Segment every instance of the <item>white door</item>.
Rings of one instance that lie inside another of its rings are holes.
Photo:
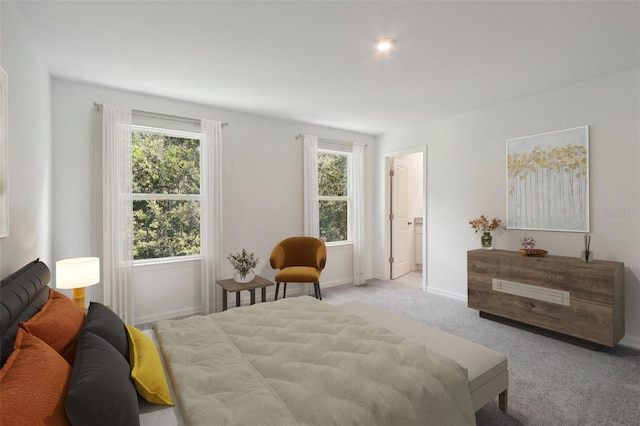
[[[410,256],[413,240],[409,226],[410,221],[408,214],[408,162],[401,160],[397,158],[393,158],[392,194],[391,195],[392,217],[391,222],[392,224],[391,279],[395,279],[410,272]]]

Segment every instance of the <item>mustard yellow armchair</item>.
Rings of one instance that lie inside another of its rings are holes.
[[[326,245],[322,240],[312,237],[301,237],[290,237],[279,242],[274,248],[270,257],[270,263],[272,268],[281,270],[275,276],[276,285],[275,300],[278,300],[278,295],[280,283],[284,283],[283,294],[284,299],[286,296],[287,282],[302,283],[314,283],[314,294],[317,299],[322,300],[319,283],[321,272],[324,268],[326,263]]]

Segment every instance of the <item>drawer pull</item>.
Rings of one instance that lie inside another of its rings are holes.
[[[570,306],[570,293],[565,291],[515,282],[493,278],[492,281],[492,290],[523,297],[566,306]]]

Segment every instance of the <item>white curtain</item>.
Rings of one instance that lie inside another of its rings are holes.
[[[304,150],[304,235],[319,238],[319,214],[318,191],[318,138],[314,136],[305,135],[303,140]]]
[[[133,242],[132,208],[131,127],[131,109],[104,104],[103,112],[103,273],[104,302],[126,323],[134,324],[134,306],[132,282]]]
[[[222,127],[221,122],[202,119],[201,124],[201,182],[200,186],[201,200],[201,257],[202,301],[205,314],[221,310],[220,299],[216,293],[216,281],[222,265],[222,172],[221,133]]]
[[[352,191],[353,225],[352,230],[353,244],[353,257],[354,263],[353,267],[354,279],[354,285],[360,286],[365,284],[363,259],[364,260],[365,237],[364,222],[365,224],[364,205],[364,146],[356,144],[354,144],[352,154],[353,167],[352,170]]]

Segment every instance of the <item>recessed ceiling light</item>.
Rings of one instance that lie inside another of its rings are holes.
[[[391,38],[385,38],[377,40],[375,46],[377,51],[384,52],[391,50],[395,44],[395,40]]]

